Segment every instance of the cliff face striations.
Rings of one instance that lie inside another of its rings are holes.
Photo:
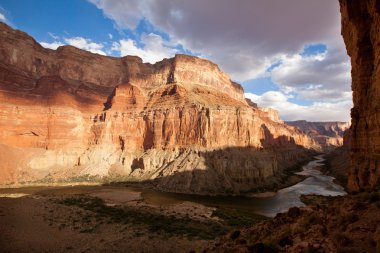
[[[312,140],[293,127],[287,126],[270,110],[260,110],[254,103],[245,101],[241,86],[235,83],[213,63],[196,57],[181,55],[152,64],[143,63],[140,58],[132,56],[116,58],[97,55],[69,46],[60,47],[56,50],[45,49],[26,34],[12,29],[4,24],[0,24],[0,143],[0,184],[88,180],[101,177],[116,180],[153,180],[158,188],[171,191],[207,194],[222,193],[237,193],[275,182],[275,178],[286,168],[305,158],[305,151],[302,147],[310,148],[316,146]]]
[[[343,142],[344,136],[345,131],[349,129],[350,124],[346,122],[310,122],[303,120],[297,121],[287,121],[286,124],[296,127],[316,141],[316,142],[320,144],[324,151],[330,151],[338,147],[343,146]]]
[[[352,70],[352,86],[354,107],[351,112],[352,122],[352,166],[349,173],[349,178],[348,187],[350,191],[357,191],[361,189],[371,188],[379,184],[380,172],[379,164],[380,160],[380,112],[379,108],[380,94],[380,47],[378,46],[380,42],[380,1],[376,0],[354,1],[344,0],[340,0],[341,13],[342,17],[342,32],[348,53],[351,58]]]

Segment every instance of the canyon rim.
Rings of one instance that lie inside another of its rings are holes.
[[[1,185],[89,181],[153,181],[156,188],[176,192],[206,194],[238,194],[274,184],[285,170],[311,158],[312,150],[321,150],[321,144],[295,127],[285,124],[279,117],[277,111],[269,108],[260,108],[253,102],[244,98],[242,87],[233,81],[212,62],[192,56],[180,55],[153,64],[143,63],[140,58],[133,56],[118,58],[103,56],[84,51],[71,46],[61,46],[56,50],[44,49],[31,37],[4,24],[0,24],[1,84],[0,162],[2,166],[0,181]]]
[[[244,36],[247,30],[239,30],[243,23],[231,28],[235,21],[248,21],[243,14],[249,9],[257,17],[262,16],[251,6],[265,7],[270,1],[243,1],[237,17],[226,2],[221,2],[217,9],[199,1],[200,13],[183,2],[168,12],[168,3],[151,1],[128,6],[133,12],[125,12],[129,19],[120,19],[121,4],[116,8],[106,0],[90,0],[76,3],[90,8],[113,26],[113,33],[104,33],[113,43],[98,43],[90,39],[47,33],[54,42],[49,44],[14,27],[0,2],[0,59],[0,235],[0,251],[9,252],[326,252],[380,252],[380,171],[379,60],[380,0],[335,0],[337,13],[345,48],[323,37],[335,29],[325,25],[331,10],[322,7],[332,2],[317,1],[308,16],[320,12],[316,26],[305,16],[306,30],[300,25],[294,34],[284,25],[294,20],[279,0],[276,6],[286,14],[280,30],[269,21],[266,25],[278,34],[287,33],[281,39],[281,46],[290,47],[301,37],[303,49],[295,54],[270,55],[271,40],[278,41],[279,36],[265,37],[260,28],[251,30],[266,38],[262,40]],[[235,55],[228,56],[229,64],[214,55],[222,44],[228,52],[239,47],[238,54],[254,53],[272,61],[261,76],[250,83],[262,82],[268,86],[244,91],[248,82],[240,84],[232,79],[234,67],[224,72],[216,63],[196,55],[208,55],[222,67],[234,65],[243,70],[253,65],[251,59],[238,66]],[[342,118],[327,122],[320,120],[338,115],[332,108],[347,107],[345,100],[350,93],[343,88],[348,63],[336,61],[342,50],[351,67],[353,107],[351,111],[351,123]],[[318,113],[318,119],[288,116],[307,110]],[[292,7],[300,13],[311,9],[302,0]],[[311,43],[322,25],[325,30],[320,35],[325,44]],[[162,60],[153,61],[149,53],[157,49]],[[132,48],[140,57],[122,53],[126,46]],[[209,20],[209,14],[215,19],[192,31],[199,21]],[[234,45],[215,43],[221,38],[232,39]],[[253,41],[248,49],[238,42],[247,38]],[[132,35],[129,30],[134,18],[140,19]],[[228,9],[229,20],[220,19],[223,8]],[[199,45],[199,54],[188,49]],[[285,113],[263,105],[272,104]],[[189,13],[191,9],[191,24],[186,23]],[[263,56],[253,49],[262,47]],[[194,41],[190,41],[187,33],[189,29]],[[111,53],[116,50],[120,53],[120,58]],[[256,28],[256,23],[242,22]],[[167,23],[160,19],[165,12]],[[308,77],[306,85],[299,80]]]

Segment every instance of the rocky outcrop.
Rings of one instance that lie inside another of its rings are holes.
[[[296,127],[309,136],[318,143],[320,144],[324,151],[330,151],[334,149],[343,145],[344,134],[346,130],[350,128],[350,124],[346,122],[310,122],[303,120],[297,121],[287,121],[286,124]]]
[[[380,38],[379,32],[380,26],[380,1],[376,0],[363,0],[359,1],[339,0],[340,4],[342,19],[342,32],[348,53],[351,58],[352,72],[352,85],[354,106],[351,111],[352,123],[352,165],[349,174],[349,178],[348,187],[350,191],[358,191],[362,189],[372,188],[379,184],[380,180],[380,170],[379,166],[380,158],[380,114],[379,107],[380,93],[379,89],[380,83],[380,46],[379,48]]]
[[[152,64],[143,63],[140,58],[133,56],[118,58],[97,55],[69,46],[59,47],[56,51],[43,48],[25,33],[14,30],[4,24],[0,24],[0,142],[0,184],[11,184],[19,182],[40,182],[73,181],[95,179],[153,181],[156,187],[164,190],[205,194],[238,193],[265,185],[285,169],[306,158],[305,148],[318,147],[312,140],[301,132],[284,124],[274,111],[261,109],[245,100],[241,86],[235,83],[213,63],[193,56],[180,55]]]
[[[208,247],[203,251],[208,252],[290,252],[380,252],[380,216],[378,215],[380,202],[380,191],[376,190],[371,193],[365,192],[353,195],[353,194],[337,198],[325,197],[310,195],[305,195],[301,198],[308,206],[303,208],[294,207],[290,208],[287,213],[277,214],[275,218],[259,222],[248,228],[237,229],[209,243]]]
[[[350,169],[351,165],[350,152],[351,154],[351,139],[350,128],[343,132],[343,145],[334,149],[327,153],[324,157],[326,160],[324,165],[321,170],[324,174],[333,176],[338,183],[347,189],[348,181],[348,173]]]

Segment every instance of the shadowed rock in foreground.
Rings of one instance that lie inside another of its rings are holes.
[[[365,192],[354,196],[352,195],[341,197],[330,198],[326,197],[310,196],[304,197],[303,201],[309,204],[309,207],[300,209],[296,207],[290,208],[288,212],[283,214],[279,214],[273,219],[268,221],[264,221],[250,228],[234,231],[210,244],[206,252],[380,252],[380,238],[379,227],[380,217],[378,214],[380,206],[380,196],[378,190],[371,193]]]

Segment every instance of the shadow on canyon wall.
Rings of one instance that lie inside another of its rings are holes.
[[[259,149],[252,147],[228,147],[221,149],[210,151],[203,151],[188,149],[184,149],[180,153],[173,161],[169,161],[156,171],[155,178],[151,180],[144,180],[142,184],[164,191],[183,193],[203,194],[212,195],[239,194],[250,192],[256,192],[270,190],[276,190],[293,184],[303,179],[302,177],[294,175],[295,171],[301,170],[302,165],[311,160],[318,152],[306,149],[296,145],[294,139],[285,136],[281,136],[274,138],[266,127],[264,129],[266,138],[262,140],[263,148]],[[134,170],[140,170],[144,174],[144,169],[142,158],[136,158],[132,165]]]
[[[52,104],[59,104],[62,102],[70,103],[70,101],[54,101],[61,96],[66,96],[66,100],[68,99],[74,101],[79,105],[86,106],[89,104],[93,105],[102,104],[102,101],[106,100],[109,95],[113,93],[114,87],[108,87],[86,82],[64,80],[59,75],[51,76],[44,76],[38,79],[36,79],[30,76],[24,76],[18,72],[19,73],[11,73],[0,66],[0,72],[3,71],[8,73],[7,78],[0,79],[4,82],[0,85],[0,90],[3,96],[15,99],[24,99],[26,98],[38,105],[45,105],[46,101]],[[15,83],[20,83],[19,85],[15,85]]]

